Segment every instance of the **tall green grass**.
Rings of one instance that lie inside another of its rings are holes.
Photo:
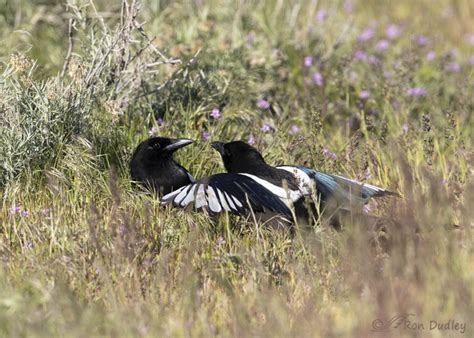
[[[474,282],[472,234],[473,106],[472,23],[474,8],[469,1],[304,1],[295,3],[273,0],[255,2],[121,1],[24,2],[0,0],[0,185],[3,197],[0,209],[0,331],[2,336],[309,336],[321,337],[416,336],[472,336]],[[178,152],[177,159],[197,177],[223,171],[218,155],[209,147],[209,140],[253,140],[270,164],[296,163],[381,185],[401,193],[402,198],[380,200],[370,204],[367,212],[395,220],[374,230],[356,218],[346,221],[341,232],[320,224],[291,234],[267,228],[249,218],[224,215],[212,219],[203,214],[160,208],[156,198],[130,188],[127,162],[134,147],[151,134],[192,137],[198,142]],[[398,314],[409,314],[407,321],[424,325],[423,329],[403,326],[383,332],[376,331],[379,318],[385,323]],[[430,330],[430,321],[449,322],[466,323],[465,329]],[[395,24],[399,34],[387,38],[389,24]],[[209,115],[216,107],[223,113],[217,120]],[[259,99],[269,103],[269,108],[259,108]]]

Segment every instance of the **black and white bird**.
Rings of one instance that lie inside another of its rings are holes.
[[[177,207],[186,207],[193,204],[196,209],[200,210],[204,209],[212,213],[219,213],[225,211],[238,214],[250,209],[258,213],[278,213],[293,222],[295,217],[307,222],[312,215],[319,217],[320,213],[328,208],[331,217],[339,211],[353,212],[362,207],[372,197],[397,194],[385,189],[353,180],[340,176],[321,172],[301,166],[280,166],[274,167],[266,163],[261,154],[253,147],[242,141],[234,141],[229,143],[213,142],[212,147],[218,151],[222,158],[227,174],[217,174],[185,186],[163,197],[162,204],[172,204]]]
[[[174,161],[173,157],[173,153],[177,150],[192,143],[193,140],[186,138],[179,138],[173,139],[161,137],[154,137],[143,141],[136,148],[132,156],[130,164],[130,173],[134,184],[138,184],[150,190],[160,196],[167,194],[175,190],[192,183],[195,181],[192,175],[183,167]]]

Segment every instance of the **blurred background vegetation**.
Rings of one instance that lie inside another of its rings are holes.
[[[419,321],[454,319],[461,322],[473,318],[474,281],[472,236],[473,214],[469,207],[473,197],[474,4],[469,0],[265,1],[40,1],[0,0],[0,189],[3,195],[0,216],[0,333],[11,336],[70,336],[243,335],[369,336],[375,318],[390,318],[399,313],[414,313]],[[394,216],[402,226],[369,236],[356,220],[340,233],[319,226],[292,239],[241,219],[210,220],[206,216],[160,209],[153,197],[130,190],[127,162],[134,147],[149,135],[193,137],[197,142],[179,152],[178,159],[197,177],[223,170],[218,157],[209,147],[208,141],[241,139],[255,144],[271,164],[298,163],[399,190],[404,200],[370,206],[370,212]],[[397,330],[393,336],[420,336],[429,332]],[[391,250],[380,246],[380,236],[387,236]],[[439,330],[428,333],[441,338],[448,333]]]

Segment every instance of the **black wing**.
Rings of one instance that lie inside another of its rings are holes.
[[[176,207],[184,208],[193,203],[195,210],[206,210],[213,215],[222,212],[228,212],[236,214],[241,214],[251,209],[255,212],[261,212],[270,211],[278,213],[291,218],[291,211],[287,205],[276,195],[255,180],[246,175],[231,173],[222,173],[205,178],[183,187],[164,196],[161,200],[161,204],[166,205],[171,204]]]

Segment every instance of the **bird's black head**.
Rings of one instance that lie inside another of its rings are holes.
[[[130,173],[133,182],[138,183],[154,191],[160,195],[168,193],[178,188],[191,182],[189,173],[184,168],[174,161],[172,156],[175,151],[194,142],[190,139],[184,138],[171,139],[162,137],[154,137],[141,142],[133,153],[130,165]]]
[[[261,154],[252,146],[242,141],[227,142],[229,143],[217,142],[212,142],[211,146],[220,153],[227,172],[232,173],[244,172],[251,173],[255,171],[253,169],[259,168],[262,166],[267,166]]]
[[[141,161],[153,162],[172,157],[172,154],[177,150],[192,143],[193,140],[185,138],[179,138],[173,139],[162,137],[154,137],[143,141],[139,144],[134,153],[132,157],[132,163],[134,160],[134,158],[139,157]]]

